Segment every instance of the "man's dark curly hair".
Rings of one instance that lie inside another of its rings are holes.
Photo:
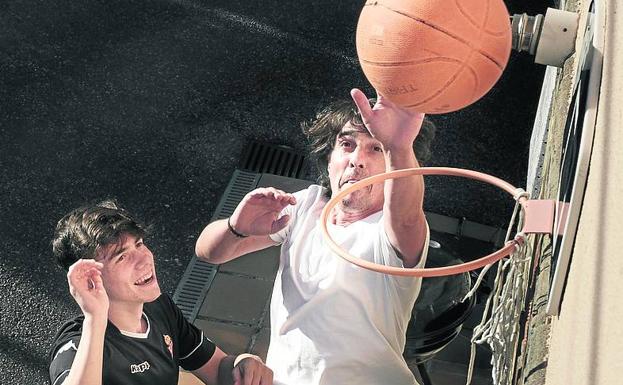
[[[351,99],[346,99],[333,102],[317,114],[315,120],[302,123],[302,129],[308,140],[319,174],[318,183],[329,190],[328,195],[330,196],[331,192],[327,168],[330,155],[334,148],[337,136],[345,124],[349,122],[354,125],[363,125],[362,118],[358,111],[357,107]],[[412,147],[419,163],[422,164],[429,160],[431,154],[430,147],[431,143],[435,136],[436,126],[426,115],[420,131]],[[371,105],[375,105],[376,99],[369,99]]]
[[[80,259],[90,259],[95,258],[98,247],[117,242],[122,233],[127,233],[139,237],[145,236],[147,232],[146,226],[136,220],[125,210],[117,205],[114,200],[105,200],[101,202],[76,209],[63,217],[57,224],[52,243],[53,253],[58,264],[66,270],[74,263]]]

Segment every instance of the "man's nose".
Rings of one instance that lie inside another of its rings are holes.
[[[350,159],[350,167],[364,168],[366,164],[366,156],[365,151],[362,150],[361,147],[357,147],[351,154]]]

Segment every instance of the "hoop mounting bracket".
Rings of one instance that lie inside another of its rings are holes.
[[[556,209],[556,200],[527,200],[522,204],[525,214],[525,220],[522,231],[525,233],[552,234],[554,226],[554,221]]]
[[[547,234],[551,235],[562,234],[565,228],[568,214],[568,210],[569,204],[555,200],[550,199],[548,200],[525,200],[522,204],[525,214],[522,232],[529,234]]]

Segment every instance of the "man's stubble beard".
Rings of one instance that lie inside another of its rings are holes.
[[[341,200],[340,204],[340,208],[345,212],[351,212],[355,211],[364,210],[370,207],[371,203],[371,195],[372,185],[367,187],[353,192],[348,195]]]

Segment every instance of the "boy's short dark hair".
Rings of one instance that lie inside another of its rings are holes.
[[[58,264],[66,270],[74,263],[80,259],[93,259],[99,247],[116,242],[122,233],[127,233],[139,237],[144,237],[148,230],[143,224],[136,220],[125,210],[117,205],[114,200],[105,200],[101,202],[76,209],[63,217],[57,224],[52,243],[53,253]]]
[[[308,140],[312,155],[314,157],[319,174],[318,183],[329,190],[327,196],[331,196],[330,186],[327,168],[330,155],[333,150],[337,136],[346,123],[350,123],[357,126],[363,124],[362,118],[357,108],[352,99],[345,99],[333,102],[317,114],[315,120],[302,123],[302,129]],[[420,132],[413,145],[413,149],[417,159],[422,164],[429,160],[431,153],[430,147],[435,135],[436,127],[434,123],[425,115]],[[376,103],[376,99],[368,99],[372,107]]]

